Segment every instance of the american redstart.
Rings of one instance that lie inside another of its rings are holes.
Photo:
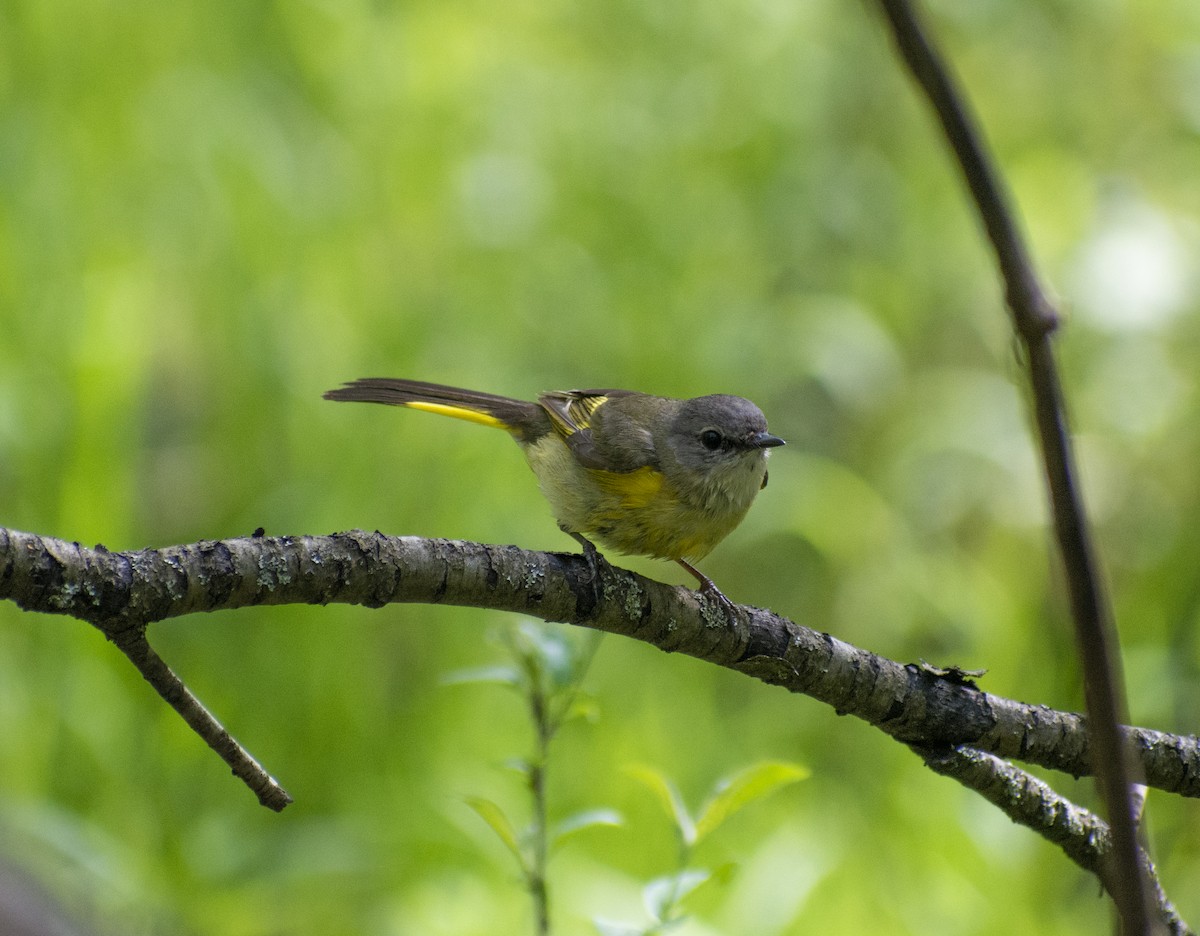
[[[623,553],[674,560],[690,572],[728,611],[732,603],[689,560],[701,559],[741,522],[759,490],[766,486],[768,450],[785,442],[768,432],[765,416],[753,402],[731,395],[712,395],[682,400],[623,390],[607,389],[545,392],[534,403],[424,382],[366,377],[325,393],[325,399],[391,404],[453,417],[507,430],[521,448],[561,529],[579,542],[594,569],[599,556],[588,536]]]

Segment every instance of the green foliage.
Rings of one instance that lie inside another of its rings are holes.
[[[575,813],[556,823],[550,831],[550,844],[552,848],[557,846],[570,837],[580,832],[604,826],[618,826],[623,824],[623,818],[616,810],[601,808],[585,810]]]
[[[520,864],[523,871],[527,871],[526,860],[519,844],[516,831],[503,811],[496,803],[481,797],[467,797],[465,801],[489,826],[517,860]]]
[[[708,799],[701,811],[695,825],[695,843],[705,839],[734,814],[746,806],[765,798],[775,791],[787,785],[808,778],[811,772],[806,768],[794,764],[767,762],[751,766],[725,781]]]
[[[729,881],[736,867],[728,863],[715,872],[690,866],[696,848],[732,815],[747,806],[765,799],[778,789],[809,777],[811,772],[799,765],[776,762],[763,762],[748,767],[718,783],[695,818],[690,813],[674,783],[660,771],[645,765],[631,765],[625,772],[647,788],[675,828],[679,843],[677,867],[672,873],[655,878],[642,888],[643,904],[652,922],[649,928],[635,930],[599,917],[595,923],[602,936],[619,933],[655,936],[684,922],[687,918],[679,912],[680,904],[692,893],[711,880]]]
[[[509,759],[505,762],[523,777],[528,791],[530,820],[519,832],[498,803],[479,796],[467,796],[466,802],[492,830],[516,860],[534,905],[534,932],[546,936],[551,932],[550,909],[549,858],[552,850],[570,836],[594,827],[622,825],[622,817],[614,809],[594,808],[577,812],[551,825],[548,780],[551,769],[551,745],[563,724],[583,709],[578,707],[583,681],[601,640],[598,633],[570,632],[567,628],[525,619],[503,630],[504,642],[515,665],[478,668],[452,674],[446,681],[451,684],[492,683],[515,688],[525,701],[534,735],[534,753],[527,759]]]
[[[630,777],[639,781],[650,790],[668,818],[673,822],[682,846],[688,848],[695,844],[697,837],[695,823],[676,786],[660,771],[645,765],[632,765],[626,768],[626,772]]]
[[[628,386],[680,395],[726,391],[754,398],[789,445],[773,456],[770,483],[745,522],[702,566],[733,599],[766,606],[892,657],[988,669],[987,690],[1073,709],[1083,705],[1012,339],[991,263],[933,123],[902,75],[872,4],[731,2],[230,4],[9,1],[0,5],[0,523],[118,549],[250,533],[320,533],[355,527],[574,551],[555,527],[514,445],[500,433],[415,413],[324,404],[321,392],[355,376],[394,374],[519,395],[575,386]],[[256,609],[160,624],[149,635],[192,688],[298,799],[279,817],[262,811],[105,642],[78,622],[37,618],[0,604],[0,850],[47,881],[80,916],[124,934],[487,936],[528,930],[528,906],[493,830],[462,802],[483,793],[509,816],[523,815],[489,767],[528,747],[527,725],[491,686],[439,691],[442,674],[487,663],[486,613],[436,607]],[[1195,530],[1200,529],[1197,273],[1199,19],[1196,4],[1038,3],[927,3],[1022,209],[1039,265],[1064,301],[1063,374],[1122,635],[1134,719],[1191,733],[1200,721]],[[590,672],[605,718],[556,738],[555,815],[570,816],[606,803],[628,818],[623,830],[574,838],[553,860],[558,891],[575,920],[638,918],[644,884],[676,865],[679,844],[654,799],[619,766],[651,763],[693,802],[729,765],[800,761],[813,771],[802,796],[762,799],[704,843],[706,866],[743,868],[725,887],[694,890],[681,932],[1057,934],[1102,932],[1110,923],[1092,880],[877,732],[747,679],[614,639]],[[1200,920],[1200,857],[1193,805],[1151,794],[1147,827],[1167,887],[1193,926]],[[683,584],[681,570],[638,559],[638,571]],[[1090,787],[1053,776],[1061,791],[1090,803]],[[554,717],[588,715],[578,699]],[[516,687],[521,667],[491,676]]]

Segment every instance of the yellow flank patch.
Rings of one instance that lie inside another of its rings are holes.
[[[512,431],[510,426],[490,414],[462,407],[445,404],[421,401],[405,402],[406,407],[460,419],[488,426]]]
[[[663,488],[664,476],[656,467],[647,466],[630,472],[618,473],[594,470],[590,472],[599,485],[608,492],[620,497],[622,508],[644,508],[658,503],[658,499]]]

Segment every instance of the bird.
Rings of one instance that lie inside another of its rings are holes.
[[[742,521],[759,491],[767,486],[769,450],[786,443],[768,431],[766,418],[758,406],[743,397],[721,394],[679,399],[620,389],[595,389],[542,392],[533,402],[427,382],[392,378],[361,378],[324,393],[325,400],[378,403],[434,413],[505,430],[519,445],[561,530],[579,542],[594,574],[603,558],[591,539],[620,553],[675,561],[698,580],[701,593],[711,596],[732,616],[733,604],[708,576],[692,565],[704,557]]]

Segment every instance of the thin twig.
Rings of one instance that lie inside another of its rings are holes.
[[[1137,856],[1139,848],[1130,791],[1132,772],[1118,727],[1125,711],[1117,635],[1101,579],[1076,474],[1060,381],[1049,337],[1059,320],[1040,285],[1007,196],[971,116],[963,94],[906,0],[880,0],[903,58],[932,105],[955,154],[996,255],[1014,325],[1027,350],[1037,426],[1051,497],[1055,529],[1068,581],[1077,641],[1085,677],[1085,696],[1096,752],[1097,776],[1113,831],[1114,896],[1127,936],[1151,933],[1148,890]]]
[[[261,804],[277,812],[281,811],[293,801],[289,794],[217,720],[152,648],[145,637],[143,628],[134,627],[109,636],[157,692],[184,720],[229,766],[233,774],[244,782],[255,794]]]

